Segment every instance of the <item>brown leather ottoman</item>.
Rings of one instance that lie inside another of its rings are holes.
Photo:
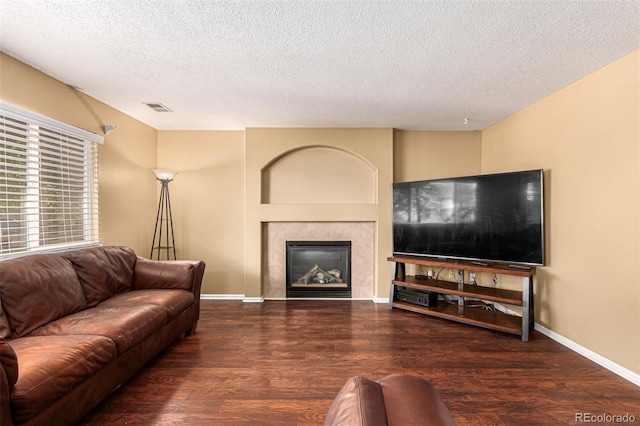
[[[360,376],[356,376],[349,379],[340,391],[331,406],[325,421],[325,426],[344,425],[380,426],[385,425],[394,426],[429,425],[455,425],[450,413],[433,385],[428,381],[419,377],[400,374],[392,374],[375,381]]]

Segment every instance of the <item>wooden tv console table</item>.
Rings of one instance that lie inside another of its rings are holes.
[[[504,332],[520,335],[523,341],[528,341],[530,332],[534,323],[533,300],[533,275],[535,267],[515,267],[499,264],[488,265],[464,261],[448,261],[440,259],[419,256],[395,255],[387,259],[395,264],[394,278],[390,287],[389,309],[397,308]],[[484,272],[522,277],[522,291],[509,290],[464,283],[464,271],[475,272]],[[456,269],[458,273],[458,282],[443,281],[432,278],[418,278],[406,275],[405,264],[412,264],[438,268]],[[402,291],[415,291],[458,296],[457,303],[434,299],[430,303],[424,299],[419,302],[403,300]],[[467,298],[478,300],[522,307],[522,316],[513,315],[497,310],[487,310],[485,305],[478,306],[467,303]]]

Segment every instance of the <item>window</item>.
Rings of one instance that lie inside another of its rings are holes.
[[[99,244],[98,187],[98,145],[104,139],[100,136],[0,101],[0,259],[37,251],[56,251],[75,247]]]

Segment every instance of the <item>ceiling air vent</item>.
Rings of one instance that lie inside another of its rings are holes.
[[[143,103],[152,109],[157,112],[174,112],[162,104],[158,102],[145,102]]]

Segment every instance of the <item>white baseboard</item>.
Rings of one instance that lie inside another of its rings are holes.
[[[384,298],[374,297],[373,299],[374,303],[384,304],[388,304],[389,303],[389,299],[388,297]]]
[[[240,300],[244,302],[252,303],[261,303],[265,300],[264,297],[247,297],[243,294],[201,294],[201,300]]]
[[[537,323],[535,325],[535,329],[546,336],[590,360],[598,364],[621,377],[640,387],[640,375],[588,349],[570,340],[559,334],[548,329]]]
[[[625,379],[640,387],[640,375],[619,365],[612,361],[592,351],[553,331],[535,322],[534,326],[535,330],[590,360],[596,363],[617,375]],[[496,303],[494,306],[503,312],[513,315],[518,315],[517,313],[502,305]]]
[[[203,300],[240,300],[244,299],[244,294],[201,294],[200,299]]]

